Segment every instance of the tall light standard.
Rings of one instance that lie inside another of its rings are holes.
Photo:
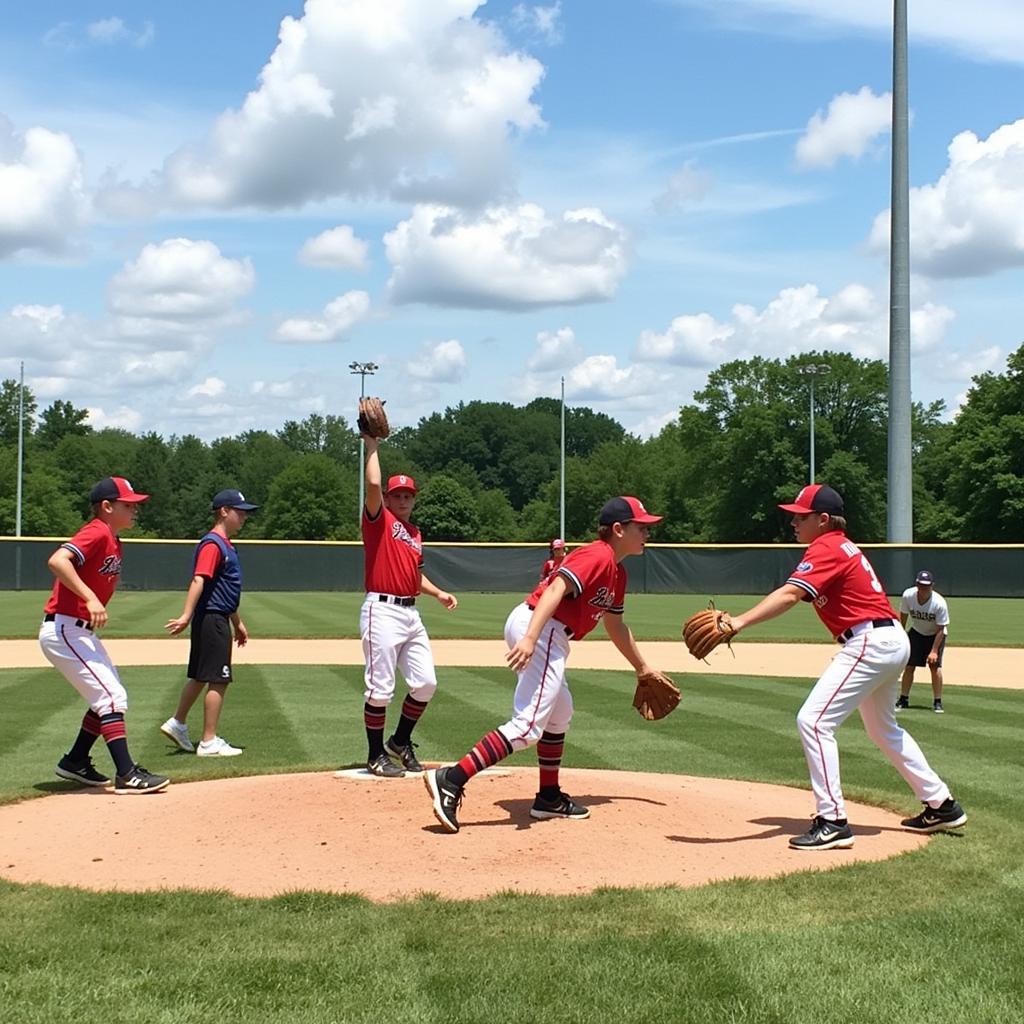
[[[831,371],[831,367],[827,364],[815,364],[811,363],[797,367],[797,372],[802,375],[808,377],[810,386],[810,470],[809,483],[814,485],[816,473],[815,466],[815,402],[814,397],[815,381],[817,377],[828,375]]]
[[[561,425],[560,448],[560,518],[559,537],[565,539],[565,419],[565,382],[564,375],[561,379]]]
[[[24,448],[24,361],[20,365],[20,373],[18,415],[17,470],[16,493],[16,512],[15,535],[18,540],[15,551],[15,589],[21,591],[21,567],[22,553],[20,540],[22,533],[22,508],[23,486]]]
[[[361,523],[362,512],[365,502],[365,442],[360,434],[359,485],[359,505],[357,522]],[[379,366],[372,362],[362,362],[354,361],[349,364],[350,373],[360,375],[361,379],[360,398],[365,397],[365,376],[373,375]]]

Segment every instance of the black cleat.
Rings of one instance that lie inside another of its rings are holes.
[[[967,815],[955,799],[948,797],[939,808],[933,808],[926,804],[920,815],[900,821],[903,827],[919,833],[929,833],[961,827],[967,820]]]
[[[56,767],[55,772],[58,777],[92,787],[108,787],[112,780],[99,772],[94,766],[91,759],[87,757],[82,762],[74,762],[66,755],[61,758]]]
[[[900,695],[897,700],[895,706],[896,711],[907,709],[909,709],[909,697],[902,695]]]
[[[386,752],[383,752],[367,764],[367,770],[371,773],[379,777],[388,778],[397,778],[404,777],[405,773],[403,769],[394,763],[390,758]]]
[[[168,787],[170,783],[170,778],[151,773],[137,763],[126,776],[116,775],[114,791],[118,794],[143,794],[160,792]]]
[[[394,735],[385,742],[386,750],[400,760],[405,771],[413,773],[422,773],[425,769],[416,756],[414,750],[417,745],[410,741],[407,745],[400,745],[395,742]]]
[[[568,819],[587,819],[590,815],[589,809],[576,803],[566,794],[561,792],[555,800],[546,800],[538,792],[530,812],[530,816],[537,819],[563,818]]]
[[[937,699],[933,701],[933,711],[938,714],[944,713],[943,703],[941,699]]]
[[[805,850],[823,850],[835,848],[845,849],[854,846],[854,837],[852,831],[846,822],[831,821],[821,816],[817,816],[813,819],[812,826],[806,834],[789,839],[790,848]]]
[[[436,818],[448,832],[457,833],[460,828],[457,813],[463,797],[463,787],[453,785],[447,782],[447,768],[439,768],[426,771],[424,775],[424,783],[433,800],[433,810]]]

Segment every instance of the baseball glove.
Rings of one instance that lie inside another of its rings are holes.
[[[686,620],[683,626],[682,637],[690,653],[697,659],[704,659],[719,645],[724,642],[731,646],[731,640],[736,631],[727,612],[712,607],[696,613]]]
[[[637,684],[632,705],[644,719],[650,721],[662,719],[672,712],[680,703],[680,691],[666,674],[656,671],[637,673]]]
[[[384,407],[384,401],[376,397],[365,397],[360,399],[357,425],[361,434],[380,439],[387,438],[390,433],[390,427]]]

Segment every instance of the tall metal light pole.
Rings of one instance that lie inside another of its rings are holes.
[[[816,473],[815,464],[815,402],[814,397],[815,381],[817,377],[828,375],[831,371],[831,367],[827,364],[805,364],[797,368],[797,373],[809,377],[810,391],[810,434],[809,483],[814,485]]]
[[[911,543],[913,538],[910,335],[909,258],[909,204],[907,26],[907,0],[894,0],[893,55],[891,214],[890,243],[889,391],[887,539],[891,543]]]
[[[360,434],[359,485],[359,504],[357,522],[361,523],[362,512],[365,502],[365,442]],[[350,373],[361,375],[360,399],[365,398],[365,376],[373,375],[379,366],[372,362],[360,362],[354,361],[349,364]]]
[[[565,383],[563,375],[561,379],[561,427],[560,450],[560,518],[559,537],[565,540],[565,490],[566,474],[565,451]]]
[[[20,365],[20,373],[18,415],[17,473],[16,490],[16,510],[15,537],[20,541],[22,532],[23,469],[24,455],[24,365],[23,360]],[[21,591],[21,564],[22,554],[20,542],[15,547],[15,589]]]

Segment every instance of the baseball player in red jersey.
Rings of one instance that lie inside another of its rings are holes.
[[[425,770],[415,755],[411,734],[438,684],[429,639],[414,603],[421,592],[433,597],[449,610],[457,608],[457,598],[434,585],[424,573],[420,530],[409,522],[417,492],[415,481],[408,475],[393,475],[384,494],[377,439],[363,433],[366,456],[365,476],[366,490],[361,526],[364,549],[364,581],[366,596],[360,612],[360,631],[365,664],[364,721],[368,744],[367,768],[372,774],[387,778]],[[402,674],[409,689],[401,710],[400,720],[392,736],[384,740],[386,711],[394,696],[396,667]],[[399,758],[401,767],[389,755]]]
[[[548,578],[552,573],[556,571],[561,564],[566,554],[566,550],[565,541],[559,537],[550,542],[548,559],[544,562],[539,577],[542,581]]]
[[[793,515],[792,524],[797,540],[808,547],[787,581],[744,614],[731,618],[736,632],[781,615],[802,600],[811,601],[818,616],[842,647],[810,692],[798,714],[797,720],[818,811],[808,832],[789,841],[793,848],[812,850],[852,847],[855,839],[847,821],[840,781],[838,745],[833,734],[856,708],[868,734],[926,806],[920,814],[902,821],[903,826],[914,831],[928,833],[962,826],[968,818],[945,784],[931,768],[915,740],[897,722],[893,706],[900,679],[909,657],[909,641],[869,561],[845,533],[844,503],[840,495],[828,485],[804,486],[793,503],[778,506]]]
[[[515,752],[536,744],[540,776],[539,790],[529,814],[536,819],[584,819],[591,813],[560,790],[559,773],[565,738],[573,713],[573,700],[564,676],[571,640],[582,639],[603,620],[610,639],[639,674],[649,670],[623,618],[627,574],[621,563],[627,556],[642,554],[652,526],[663,518],[649,514],[636,497],[619,497],[607,502],[600,512],[598,540],[575,549],[508,617],[505,627],[506,661],[518,676],[512,719],[484,736],[456,765],[427,771],[424,780],[432,798],[435,817],[448,832],[459,832],[457,813],[466,783],[477,773]]]
[[[111,780],[96,770],[89,755],[98,736],[103,736],[115,766],[114,792],[121,794],[154,793],[167,788],[170,779],[151,773],[133,761],[128,748],[125,723],[127,696],[118,674],[95,630],[106,624],[108,617],[106,607],[118,584],[122,563],[122,548],[119,533],[135,524],[140,504],[150,496],[135,492],[126,478],[108,477],[98,482],[89,493],[95,517],[52,554],[47,564],[57,579],[45,608],[39,638],[43,653],[89,704],[76,740],[57,765],[56,773],[59,777],[91,786],[108,787]]]

